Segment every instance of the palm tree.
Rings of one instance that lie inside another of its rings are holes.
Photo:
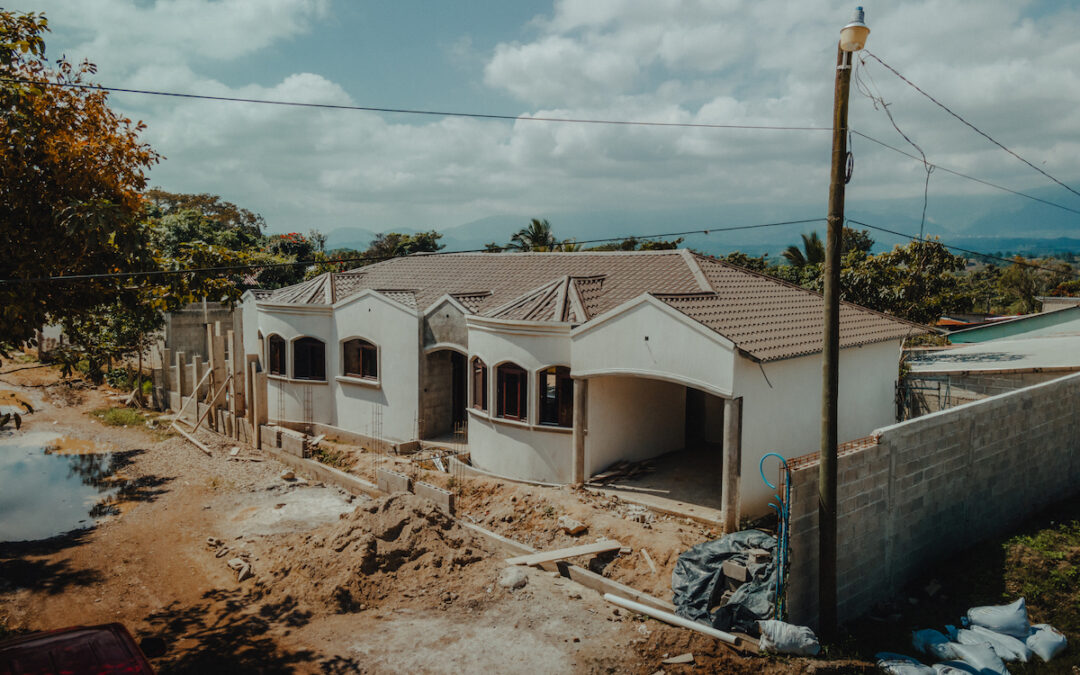
[[[550,224],[546,219],[540,220],[533,218],[528,226],[520,230],[511,237],[510,246],[519,251],[552,251],[559,242],[552,233]]]
[[[823,244],[816,231],[808,235],[805,234],[801,235],[803,243],[803,250],[794,245],[787,247],[782,254],[789,262],[793,267],[800,268],[811,265],[824,263],[825,257],[825,252]]]
[[[577,243],[576,239],[567,239],[560,242],[555,248],[555,250],[566,252],[576,252],[582,250],[582,244]]]

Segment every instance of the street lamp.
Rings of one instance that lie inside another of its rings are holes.
[[[822,418],[819,476],[819,629],[826,639],[834,636],[837,625],[837,488],[839,317],[840,256],[844,216],[845,172],[847,161],[848,99],[852,62],[851,53],[863,49],[870,30],[864,22],[863,7],[858,7],[851,21],[842,29],[838,46],[835,88],[832,155],[824,281],[823,377]]]

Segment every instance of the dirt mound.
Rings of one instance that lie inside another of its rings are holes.
[[[393,585],[418,588],[430,585],[437,579],[455,574],[481,559],[481,544],[475,537],[429,501],[409,494],[395,494],[365,504],[342,516],[339,522],[325,525],[308,533],[287,538],[278,545],[262,582],[268,593],[279,597],[290,596],[317,611],[350,612],[378,602],[392,591],[387,582],[394,579]]]

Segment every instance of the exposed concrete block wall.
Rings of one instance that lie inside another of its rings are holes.
[[[875,432],[878,444],[841,454],[838,461],[838,612],[841,621],[854,619],[924,570],[926,566],[1013,526],[1028,515],[1080,489],[1080,373],[890,426]],[[792,622],[817,625],[817,459],[801,459],[792,473],[791,564],[788,600]]]
[[[934,374],[913,373],[905,379],[906,384],[918,391],[920,402],[918,414],[924,414],[953,407],[977,400],[1060,378],[1071,371],[1051,371],[947,373]]]
[[[233,311],[217,302],[207,302],[205,314],[202,301],[189,304],[181,310],[167,314],[164,330],[165,336],[165,347],[174,351],[182,350],[187,353],[189,359],[196,355],[200,358],[209,358],[206,341],[206,325],[220,321],[224,330],[234,324]]]
[[[452,369],[451,352],[447,350],[439,350],[426,355],[427,364],[421,384],[420,437],[427,438],[454,432],[452,404],[453,399],[452,382]]]

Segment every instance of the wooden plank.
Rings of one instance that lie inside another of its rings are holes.
[[[597,592],[602,595],[608,593],[621,595],[662,610],[672,612],[676,609],[673,604],[591,571],[582,567],[560,560],[557,564],[558,571],[564,576],[579,584]]]
[[[207,416],[213,410],[214,410],[218,400],[224,392],[226,387],[232,379],[232,375],[230,373],[228,376],[211,400],[206,411],[204,411],[193,428],[193,431],[198,429]]]
[[[212,453],[210,449],[195,438],[190,434],[179,427],[174,425],[171,429],[174,429],[207,455],[212,457]]]
[[[172,423],[169,428],[170,429],[176,428],[176,422],[182,415],[184,411],[191,402],[197,398],[196,392],[198,391],[198,388],[202,386],[203,381],[210,375],[210,371],[207,372],[195,387],[191,397],[185,402],[181,406],[180,410],[175,415]],[[181,399],[183,398],[181,393]]]
[[[623,545],[617,541],[609,540],[600,542],[522,556],[507,559],[506,563],[510,565],[536,565],[547,562],[551,562],[583,555],[591,555],[621,549]]]

